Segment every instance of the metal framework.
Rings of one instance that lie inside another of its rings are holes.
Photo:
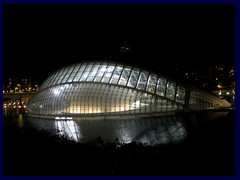
[[[182,109],[187,107],[195,110],[199,110],[208,108],[225,107],[230,104],[212,95],[192,87],[186,87],[175,81],[163,76],[137,67],[115,62],[97,62],[86,62],[70,65],[59,70],[50,75],[41,86],[38,93],[33,97],[28,106],[28,115],[51,116],[71,116],[94,115],[131,114],[148,113],[171,112],[177,109]]]

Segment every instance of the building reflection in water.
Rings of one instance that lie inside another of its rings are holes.
[[[150,118],[128,119],[123,119],[115,120],[117,119],[99,120],[58,120],[29,118],[28,120],[32,126],[40,130],[41,129],[50,130],[60,135],[63,135],[77,142],[91,141],[99,137],[107,142],[113,142],[117,140],[122,143],[129,143],[133,141],[137,143],[144,143],[150,145],[163,144],[170,143],[177,143],[185,139],[187,135],[186,126],[185,120],[180,117],[170,116],[168,117],[154,117]]]
[[[20,113],[19,112],[18,119],[18,127],[21,128],[22,128],[24,123],[23,122],[23,115]]]
[[[81,139],[80,127],[75,123],[76,122],[72,120],[70,121],[55,121],[55,127],[59,134],[60,135],[62,135],[77,142]]]

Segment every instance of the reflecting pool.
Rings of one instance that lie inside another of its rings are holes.
[[[63,120],[47,119],[27,118],[28,123],[33,127],[39,130],[43,129],[54,132],[58,134],[69,138],[77,142],[91,141],[99,137],[106,142],[112,142],[116,141],[123,143],[129,143],[133,141],[137,143],[142,143],[150,145],[165,144],[170,142],[177,143],[184,140],[187,135],[186,124],[184,119],[180,116],[167,116],[165,117],[148,117],[141,118],[125,119],[89,120]]]

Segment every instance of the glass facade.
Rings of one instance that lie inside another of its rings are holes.
[[[221,102],[218,102],[211,98],[204,96],[204,94],[198,91],[195,90],[191,92],[191,95],[189,101],[189,107],[192,109],[197,110],[208,109],[212,109],[217,108],[222,106],[222,103],[224,103],[224,100],[221,104]]]
[[[76,116],[87,115],[96,116],[94,115],[129,114],[152,113],[175,111],[177,109],[182,109],[185,102],[185,87],[167,78],[136,67],[132,67],[127,65],[109,62],[83,62],[85,63],[74,64],[63,68],[55,72],[46,79],[40,88],[38,93],[33,97],[28,106],[28,113],[33,115],[46,116]],[[197,100],[192,93],[190,100],[192,102],[197,102]]]

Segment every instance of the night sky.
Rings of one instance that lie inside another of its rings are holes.
[[[234,6],[226,5],[5,5],[4,10],[4,78],[27,76],[32,78],[33,82],[40,84],[54,71],[66,65],[82,61],[103,59],[123,61],[123,62],[144,67],[163,74],[170,69],[174,65],[181,65],[188,66],[190,60],[190,65],[234,64],[235,58],[234,56],[235,46]],[[131,58],[119,60],[119,49],[121,44],[125,39],[132,49]]]

